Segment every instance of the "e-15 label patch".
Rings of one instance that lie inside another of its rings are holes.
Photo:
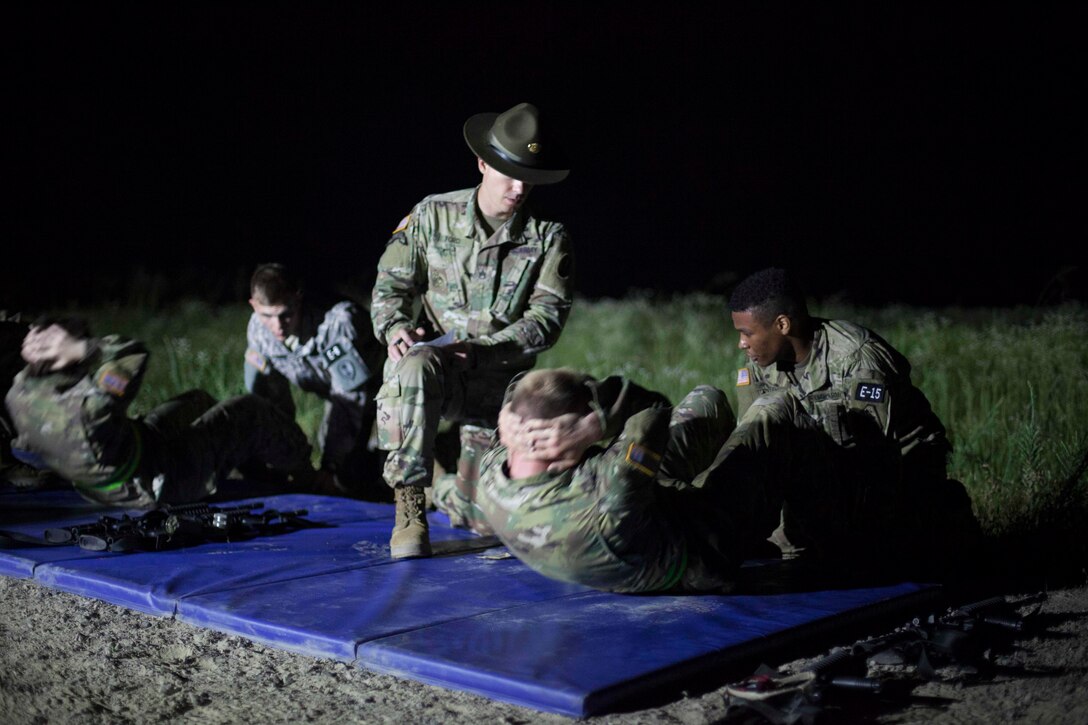
[[[856,400],[874,403],[883,403],[885,399],[886,389],[884,385],[875,383],[866,383],[862,382],[857,384],[854,396]]]

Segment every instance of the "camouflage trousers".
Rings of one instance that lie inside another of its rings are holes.
[[[387,360],[384,383],[377,396],[377,424],[379,448],[389,451],[384,467],[385,482],[392,487],[399,485],[426,487],[431,485],[434,471],[435,439],[442,420],[462,423],[461,452],[458,467],[470,472],[475,469],[485,441],[489,441],[511,379],[518,371],[494,370],[457,371],[440,348],[418,345],[413,347],[398,361]]]
[[[670,411],[668,432],[656,481],[662,487],[681,490],[693,488],[692,483],[700,471],[710,465],[735,424],[735,418],[724,392],[709,386],[698,386]],[[476,487],[480,474],[480,461],[487,449],[498,442],[490,431],[477,430],[469,445],[471,455],[462,457],[457,476],[444,476],[434,482],[433,499],[439,511],[447,514],[453,525],[473,530],[484,535],[494,532],[476,501]],[[639,540],[635,533],[631,540]],[[655,495],[651,490],[646,495]]]
[[[392,492],[381,480],[381,462],[385,455],[376,448],[376,441],[372,440],[375,418],[375,404],[372,394],[362,406],[355,402],[334,398],[325,402],[323,417],[317,432],[317,445],[321,453],[321,467],[335,474],[341,488],[352,496],[372,501],[392,502]]]
[[[897,515],[902,496],[896,458],[883,451],[859,454],[836,446],[792,395],[772,394],[757,398],[724,444],[712,465],[697,478],[694,485],[711,492],[720,509],[715,513],[729,524],[719,530],[727,535],[715,542],[714,548],[741,559],[766,551],[767,539],[781,547],[784,555],[808,550],[807,556],[829,558],[866,549],[872,554],[890,545],[896,537]]]
[[[257,462],[293,475],[304,485],[314,473],[309,460],[311,448],[304,434],[294,421],[267,401],[254,395],[238,396],[219,403],[204,391],[192,390],[157,407],[141,419],[133,421],[133,430],[140,440],[140,459],[135,475],[112,490],[101,487],[76,487],[88,498],[107,504],[146,507],[161,503],[180,503],[200,500],[216,491],[218,479],[242,464]]]

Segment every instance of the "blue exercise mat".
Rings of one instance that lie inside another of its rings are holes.
[[[313,656],[354,660],[359,643],[419,629],[428,629],[444,623],[460,623],[485,613],[516,608],[588,591],[584,588],[543,578],[514,559],[488,560],[475,550],[462,554],[447,554],[426,559],[389,561],[383,565],[330,573],[310,578],[185,598],[179,602],[177,617],[189,623],[241,635],[282,648]]]
[[[581,716],[614,710],[638,695],[802,637],[881,611],[912,606],[937,595],[937,587],[910,583],[868,588],[755,595],[633,596],[607,594],[544,578],[509,556],[492,540],[450,527],[444,516],[429,515],[435,557],[393,562],[387,553],[394,506],[319,496],[281,495],[261,497],[266,509],[304,510],[317,526],[230,543],[208,542],[184,548],[125,554],[81,551],[77,546],[0,548],[0,574],[33,578],[47,586],[246,637],[286,650],[355,662],[358,666],[566,715]],[[107,511],[90,507],[69,490],[7,493],[0,496],[0,529],[41,536],[45,528],[91,522]]]
[[[0,490],[0,530],[9,548],[0,548],[0,574],[20,578],[30,578],[39,564],[96,557],[97,553],[81,551],[77,546],[44,546],[44,532],[46,528],[71,526],[96,520],[103,515],[116,515],[119,511],[88,502],[70,488],[33,491],[22,490],[5,484]],[[42,546],[33,546],[25,543],[6,541],[9,534],[41,540]]]
[[[928,588],[913,583],[879,588],[823,591],[767,596],[700,595],[696,596],[624,596],[597,592],[482,614],[460,622],[443,623],[362,644],[357,655],[359,664],[370,669],[448,687],[453,687],[542,710],[577,716],[606,712],[651,689],[671,684],[688,675],[719,668],[826,625],[839,616],[892,604],[917,603],[919,595],[929,596]]]
[[[210,592],[249,588],[265,583],[308,578],[319,574],[390,563],[388,541],[393,519],[393,506],[320,496],[290,495],[260,499],[266,510],[307,511],[307,520],[323,524],[318,528],[308,528],[240,541],[203,543],[183,548],[121,554],[82,552],[83,556],[72,555],[39,564],[34,570],[34,579],[49,587],[102,600],[159,616],[173,616],[181,598]],[[474,538],[470,532],[438,528],[433,536],[436,542]],[[80,551],[77,546],[33,550],[32,557],[58,556],[57,549]],[[255,501],[230,502],[231,507]]]

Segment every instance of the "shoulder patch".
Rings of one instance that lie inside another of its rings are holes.
[[[662,456],[636,443],[631,443],[628,448],[625,459],[627,463],[643,474],[651,477],[655,476]]]
[[[130,381],[128,376],[118,369],[110,367],[102,370],[97,381],[97,386],[104,391],[116,397],[122,397]]]
[[[393,231],[392,234],[396,234],[402,231],[407,227],[411,217],[409,215],[404,217]]]
[[[738,369],[737,374],[736,386],[746,386],[751,384],[750,372],[748,368],[746,367]]]
[[[266,358],[254,349],[248,348],[245,354],[245,359],[248,364],[259,372],[264,373],[266,370],[268,363]]]
[[[332,363],[344,356],[346,354],[342,346],[339,343],[335,343],[323,352],[324,357],[327,359],[329,363]]]
[[[556,273],[558,277],[565,280],[570,276],[572,262],[569,254],[563,254],[556,265]]]
[[[882,384],[870,382],[859,382],[854,389],[854,399],[860,401],[872,403],[881,403],[885,402],[886,387]]]
[[[349,345],[334,343],[322,353],[327,362],[327,367],[330,374],[333,390],[352,391],[357,389],[370,378],[369,370],[355,349]]]

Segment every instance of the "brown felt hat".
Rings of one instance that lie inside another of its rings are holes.
[[[569,172],[566,162],[559,148],[541,138],[538,108],[528,103],[521,103],[502,113],[483,113],[472,116],[464,125],[464,137],[471,150],[485,162],[506,176],[531,184],[540,185],[556,183],[565,179]]]

